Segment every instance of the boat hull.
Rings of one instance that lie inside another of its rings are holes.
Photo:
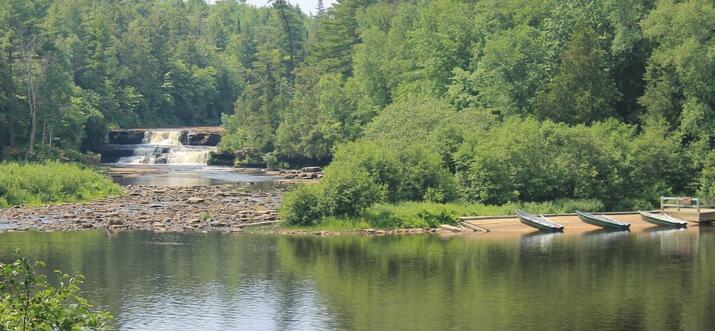
[[[604,216],[600,215],[595,215],[581,212],[577,212],[579,219],[585,223],[607,229],[618,230],[630,230],[630,224],[620,222]]]
[[[681,221],[665,215],[656,214],[643,212],[639,212],[642,219],[647,222],[660,226],[665,226],[679,228],[683,228],[687,226],[687,222]]]
[[[550,232],[563,232],[564,226],[560,224],[555,223],[545,218],[518,211],[517,216],[520,222],[526,225],[537,229],[541,231]]]

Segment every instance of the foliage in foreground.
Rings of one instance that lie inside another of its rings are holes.
[[[36,267],[45,267],[42,262],[31,263],[26,257],[7,264],[0,263],[0,330],[69,330],[90,329],[95,330],[108,329],[107,323],[112,319],[111,315],[106,312],[95,312],[90,310],[91,306],[87,301],[79,295],[79,286],[84,281],[81,275],[72,276],[55,271],[59,282],[57,286],[51,286],[43,275],[36,274]]]
[[[47,162],[40,164],[0,163],[0,207],[24,204],[35,205],[51,203],[83,201],[121,194],[120,188],[107,177],[91,169],[75,164],[55,162]]]

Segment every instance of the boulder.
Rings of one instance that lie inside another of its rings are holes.
[[[223,152],[210,152],[208,163],[208,165],[214,165],[233,166],[235,162],[235,156],[233,153]]]
[[[145,132],[141,130],[113,130],[108,133],[107,138],[109,144],[118,144],[122,145],[133,144],[141,144],[145,136]]]
[[[219,144],[220,138],[220,134],[217,132],[206,132],[191,130],[186,133],[186,142],[188,145],[209,146],[215,146]]]

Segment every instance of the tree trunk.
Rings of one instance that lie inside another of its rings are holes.
[[[15,140],[14,138],[15,134],[14,121],[11,117],[10,120],[8,122],[8,143],[11,148],[14,148],[15,146]]]
[[[293,81],[293,71],[295,67],[294,57],[295,53],[292,29],[287,15],[285,11],[286,4],[285,0],[276,0],[278,6],[279,12],[283,22],[284,26],[284,30],[287,35],[288,41],[289,51],[289,55],[290,59],[289,64],[288,77],[291,82]]]
[[[43,123],[41,135],[41,145],[46,145],[47,143],[46,139],[47,125],[47,119],[45,118],[41,121],[43,121]]]
[[[11,148],[15,148],[15,122],[16,102],[15,89],[13,80],[14,74],[14,56],[12,44],[12,40],[9,40],[8,55],[7,62],[9,65],[9,81],[7,95],[8,93],[8,104],[7,102],[9,116],[8,121],[8,143]]]
[[[27,82],[27,88],[29,111],[31,122],[27,152],[25,156],[25,161],[27,161],[33,153],[33,149],[35,141],[36,129],[36,88],[34,85],[31,64],[32,60],[30,52],[34,52],[34,42],[28,45],[25,41],[22,34],[20,34],[21,47],[26,68]]]

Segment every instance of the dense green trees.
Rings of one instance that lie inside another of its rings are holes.
[[[203,1],[136,1],[42,0],[25,1],[10,0],[0,3],[0,140],[0,147],[8,158],[32,158],[55,157],[70,150],[93,150],[101,143],[108,128],[219,124],[222,114],[233,112],[237,98],[240,110],[250,109],[263,115],[246,114],[268,134],[253,135],[256,144],[264,144],[261,137],[273,134],[269,128],[278,124],[277,109],[285,108],[292,92],[292,75],[296,64],[304,62],[307,17],[284,1],[276,1],[272,8],[256,8],[235,0],[221,1],[211,5]]]
[[[286,1],[274,1],[269,8],[255,8],[238,1],[171,1],[7,0],[0,11],[0,143],[6,154],[52,155],[56,149],[95,148],[108,127],[211,124],[221,120],[226,130],[220,149],[241,154],[244,162],[286,165],[325,164],[338,157],[335,150],[350,150],[370,160],[370,151],[396,150],[392,158],[415,165],[408,152],[422,149],[430,168],[436,155],[441,170],[465,200],[501,203],[518,200],[539,201],[563,197],[600,199],[609,207],[650,204],[660,193],[689,194],[710,192],[708,156],[715,144],[715,61],[712,55],[715,7],[712,0],[609,0],[587,1],[555,0],[416,1],[344,0],[309,17]],[[372,181],[385,187],[385,201],[432,198],[433,184],[419,183],[396,199],[389,183],[365,167]],[[398,177],[410,174],[398,169]]]
[[[563,50],[561,62],[556,75],[552,77],[544,91],[536,96],[536,113],[546,118],[565,123],[589,123],[612,116],[615,102],[619,96],[614,84],[605,66],[605,56],[603,51],[597,47],[598,36],[592,31],[579,26],[573,34]]]
[[[710,41],[709,31],[696,32],[706,28],[712,3],[708,1],[690,1],[680,4],[642,0],[589,2],[552,0],[537,3],[522,0],[469,2],[453,0],[410,2],[342,0],[321,15],[308,19],[304,61],[297,64],[286,87],[276,76],[264,88],[245,92],[239,99],[236,114],[224,118],[228,132],[224,150],[252,149],[287,163],[328,162],[336,145],[359,138],[373,118],[395,102],[420,96],[435,98],[450,105],[454,112],[471,111],[495,114],[502,119],[512,116],[532,116],[572,125],[588,124],[612,118],[634,125],[640,130],[645,117],[663,117],[669,125],[668,136],[679,135],[690,152],[701,155],[712,147],[710,116],[709,78],[696,76],[709,72],[707,58],[701,59]],[[256,104],[243,105],[244,99],[254,103],[266,97],[273,102],[260,108],[268,114],[246,118],[246,112]],[[686,20],[690,15],[705,23],[695,26]],[[682,17],[682,29],[667,23]]]

